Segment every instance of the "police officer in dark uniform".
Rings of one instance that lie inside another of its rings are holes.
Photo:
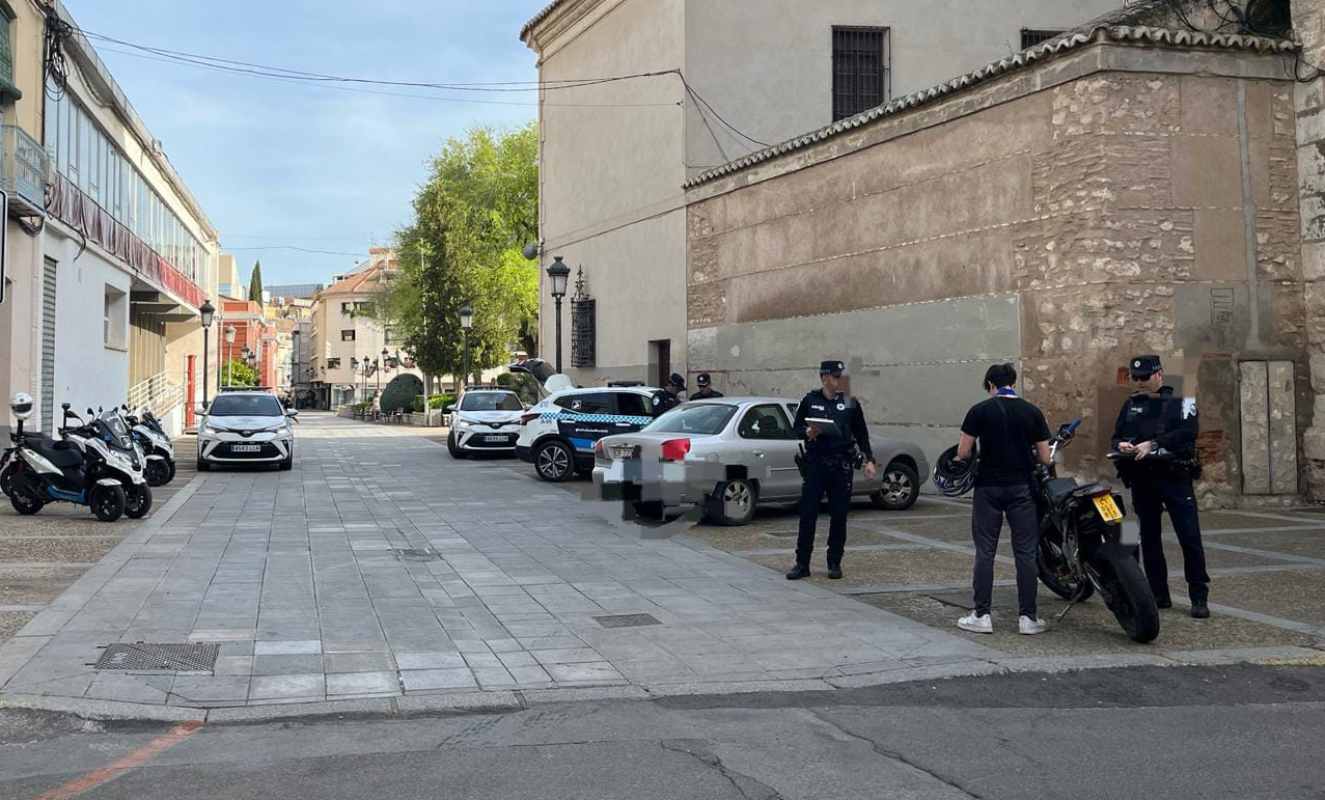
[[[696,377],[696,382],[699,388],[696,392],[691,395],[690,399],[695,400],[719,398],[724,397],[723,393],[717,391],[711,388],[711,376],[707,373],[701,373]]]
[[[796,433],[805,440],[804,478],[799,508],[800,516],[795,565],[785,576],[791,581],[810,576],[809,565],[814,545],[820,498],[828,491],[830,524],[827,548],[828,577],[835,580],[842,577],[841,563],[846,542],[846,523],[857,451],[864,455],[866,477],[872,479],[878,473],[870,445],[868,429],[860,405],[842,393],[842,382],[846,369],[842,361],[823,361],[820,367],[821,388],[808,393],[798,405],[794,426]],[[814,419],[831,421],[831,425],[809,421]]]
[[[685,382],[683,376],[673,372],[668,379],[668,385],[655,395],[653,401],[656,414],[660,414],[681,404],[684,400],[681,395],[685,392]]]
[[[1138,518],[1144,570],[1159,608],[1172,606],[1167,576],[1168,572],[1160,535],[1162,510],[1167,510],[1184,557],[1184,570],[1191,602],[1191,616],[1202,620],[1210,615],[1207,603],[1210,579],[1206,569],[1193,483],[1196,472],[1196,442],[1198,423],[1195,399],[1176,397],[1172,388],[1163,385],[1164,374],[1159,356],[1142,354],[1131,361],[1129,371],[1135,392],[1124,404],[1117,420],[1111,443],[1120,456],[1116,462],[1121,480],[1131,489],[1133,507]]]

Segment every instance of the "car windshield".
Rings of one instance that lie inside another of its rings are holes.
[[[248,395],[223,394],[216,397],[207,410],[208,415],[221,417],[236,416],[252,416],[265,417],[282,416],[283,412],[279,403],[274,396],[257,394]]]
[[[460,411],[523,411],[523,405],[517,396],[511,393],[499,392],[489,392],[485,393],[466,393],[461,400]]]
[[[651,432],[695,434],[702,435],[714,435],[720,433],[726,426],[736,411],[736,406],[725,404],[701,404],[681,406],[664,414],[643,429]]]

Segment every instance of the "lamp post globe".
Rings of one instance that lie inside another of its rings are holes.
[[[561,305],[566,292],[568,280],[571,270],[563,261],[562,256],[555,256],[552,264],[547,268],[546,272],[551,282],[551,291],[555,306],[555,337],[556,345],[555,362],[557,374],[562,372],[562,344]]]

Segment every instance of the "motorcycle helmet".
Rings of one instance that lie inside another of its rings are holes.
[[[32,396],[24,392],[18,392],[13,396],[11,404],[11,411],[18,420],[27,420],[32,414],[34,402]]]
[[[958,446],[953,446],[943,452],[937,460],[933,475],[933,482],[943,495],[949,497],[958,497],[967,493],[973,488],[978,465],[978,454],[973,453],[971,458],[965,461],[957,461]]]

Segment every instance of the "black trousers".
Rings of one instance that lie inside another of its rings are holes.
[[[800,565],[808,566],[813,552],[820,501],[826,491],[828,495],[830,523],[827,547],[827,561],[829,565],[840,565],[846,543],[846,525],[851,495],[853,472],[850,461],[846,459],[808,459],[806,465],[806,471],[799,504],[799,528],[796,552],[796,562]]]
[[[1016,567],[1019,614],[1035,618],[1037,613],[1038,547],[1038,516],[1029,484],[1012,486],[979,486],[975,488],[972,518],[972,535],[976,554],[973,577],[974,610],[981,615],[990,613],[992,597],[994,562],[1004,518],[1009,522]]]
[[[1144,476],[1132,480],[1131,492],[1133,507],[1138,519],[1143,563],[1148,582],[1157,601],[1169,601],[1168,569],[1161,538],[1161,521],[1163,512],[1166,508],[1183,554],[1185,575],[1191,601],[1203,603],[1207,601],[1210,579],[1207,572],[1200,532],[1199,518],[1191,479],[1160,476]]]

